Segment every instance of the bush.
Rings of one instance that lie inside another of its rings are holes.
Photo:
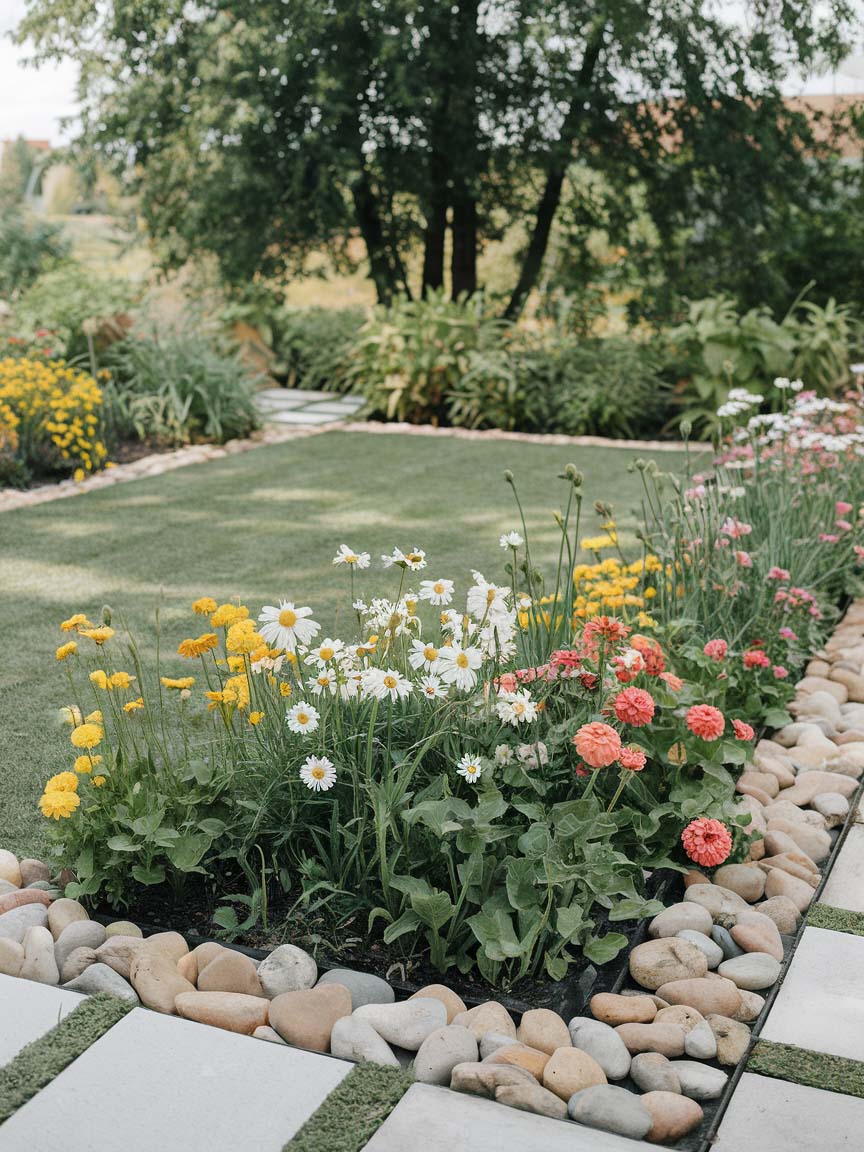
[[[62,227],[27,217],[18,209],[8,209],[0,215],[0,298],[14,299],[29,287],[40,275],[67,255],[69,246],[62,236]]]
[[[91,271],[75,263],[65,263],[41,275],[22,295],[15,308],[16,328],[19,335],[31,338],[37,330],[47,330],[52,334],[53,346],[68,360],[89,356],[91,344],[98,350],[123,335],[128,321],[127,312],[140,294],[139,290],[126,279],[94,276]]]
[[[365,311],[361,309],[284,309],[272,319],[272,345],[276,358],[274,374],[284,379],[287,386],[314,390],[325,389],[340,376],[346,359],[366,319]]]

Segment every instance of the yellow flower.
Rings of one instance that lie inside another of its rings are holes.
[[[108,680],[108,684],[110,688],[128,689],[136,678],[125,671],[119,671],[113,673]]]
[[[191,688],[195,681],[195,677],[176,678],[163,677],[159,680],[164,688],[171,689],[182,690]]]
[[[62,818],[68,818],[80,804],[80,798],[74,791],[64,790],[45,791],[39,802],[41,811],[46,818],[53,818],[58,821]]]
[[[227,701],[225,693],[221,691],[206,691],[205,696],[210,702],[208,705],[208,709],[212,711],[220,705],[226,703]]]
[[[245,662],[243,656],[229,656],[227,659],[227,665],[230,671],[236,673],[242,672],[245,668]]]
[[[77,644],[75,641],[71,641],[57,648],[56,653],[56,657],[57,661],[62,661],[73,655],[77,652]]]
[[[96,724],[101,726],[103,722],[103,716],[101,710],[95,710],[85,717],[85,722]]]
[[[264,717],[265,713],[262,711],[254,711],[249,714],[249,722],[253,725],[257,725]]]
[[[217,607],[210,620],[211,626],[215,628],[228,626],[246,618],[249,616],[249,610],[244,606],[240,606],[228,603]]]
[[[79,634],[93,640],[98,646],[102,646],[115,635],[115,631],[111,628],[107,626],[98,626],[100,627],[78,628]]]
[[[99,688],[105,690],[108,686],[108,676],[104,670],[96,670],[90,673],[89,678],[92,683]]]
[[[76,774],[70,771],[66,771],[55,775],[48,780],[45,786],[45,792],[56,791],[77,791],[78,785],[78,780]]]
[[[290,697],[292,689],[290,684],[284,681],[279,683],[279,689],[281,697]]]
[[[80,467],[74,470],[73,476],[73,480],[77,483],[82,483],[86,476],[84,469]]]
[[[227,701],[236,703],[239,709],[244,710],[249,706],[250,698],[248,681],[246,675],[237,675],[226,679],[224,687],[224,694]]]
[[[93,785],[96,787],[100,787],[105,784],[107,778],[103,775],[97,775],[92,778]]]
[[[218,636],[214,633],[206,633],[197,638],[184,639],[178,647],[178,654],[183,657],[192,658],[201,656],[217,647],[218,643]]]
[[[254,652],[267,642],[256,632],[254,620],[244,619],[232,624],[228,629],[225,643],[227,652],[242,654]]]
[[[93,755],[84,754],[77,757],[74,763],[74,772],[82,774],[88,774],[92,772],[94,766],[102,762],[102,755]]]
[[[217,608],[217,602],[212,598],[206,596],[195,601],[192,605],[193,612],[202,616],[208,616],[216,612]]]
[[[586,551],[598,552],[605,548],[611,547],[615,545],[616,541],[611,535],[607,534],[597,537],[583,538],[580,543],[581,548]]]
[[[80,724],[82,719],[81,713],[76,705],[60,707],[59,713],[62,720],[74,727]]]
[[[123,707],[124,712],[131,713],[138,710],[143,709],[145,705],[143,697],[140,697],[135,700],[130,701],[124,704]]]
[[[80,627],[91,628],[92,626],[87,619],[86,615],[78,613],[63,621],[60,626],[62,631],[67,632],[76,630]]]
[[[71,742],[76,748],[90,749],[97,746],[102,741],[104,734],[102,727],[95,723],[88,722],[75,727],[70,735]]]

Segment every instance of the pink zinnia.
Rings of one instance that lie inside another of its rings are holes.
[[[662,672],[659,678],[665,682],[672,692],[679,692],[683,686],[683,681],[677,676],[670,672]]]
[[[694,705],[688,711],[685,718],[686,725],[695,735],[708,742],[715,741],[722,736],[725,726],[725,719],[722,712],[715,707],[708,705]]]
[[[572,739],[577,752],[588,765],[593,768],[606,767],[617,760],[621,750],[621,741],[619,733],[612,727],[602,722],[595,721],[583,725]]]
[[[704,654],[716,662],[722,662],[726,657],[728,650],[728,643],[723,639],[714,639],[707,642],[702,650]]]
[[[758,649],[750,649],[744,653],[742,658],[744,666],[749,669],[769,667],[770,661],[766,654]]]
[[[778,633],[779,637],[789,641],[796,641],[798,638],[796,633],[792,629],[787,626],[779,628]]]
[[[840,518],[835,521],[835,526],[842,531],[847,532],[852,530],[852,524],[848,521],[844,519]]]
[[[752,531],[752,526],[727,516],[727,519],[721,527],[720,532],[725,534],[733,539],[737,539],[749,535]]]
[[[498,677],[495,682],[495,686],[499,692],[511,693],[516,691],[517,685],[516,676],[511,672],[507,672]]]
[[[739,550],[734,553],[735,560],[741,567],[748,568],[752,568],[753,564],[752,558],[748,552]]]
[[[743,741],[750,741],[754,739],[755,735],[754,727],[738,719],[733,719],[732,723],[736,739]]]
[[[834,544],[839,542],[840,537],[835,534],[825,533],[820,533],[819,538],[820,542]]]
[[[769,579],[784,580],[791,580],[791,575],[789,570],[776,566],[772,566],[769,570],[767,575]]]
[[[773,672],[775,679],[784,679],[789,676],[789,672],[785,667],[781,666],[773,666]]]
[[[655,703],[651,695],[645,690],[638,688],[627,688],[618,694],[613,701],[613,709],[618,720],[632,726],[643,726],[649,724],[654,715],[655,709]]]
[[[853,510],[853,504],[843,501],[837,501],[835,504],[835,511],[838,516],[844,516]]]
[[[732,839],[728,829],[722,822],[712,818],[701,817],[694,820],[683,830],[681,838],[687,856],[702,867],[715,867],[723,863],[732,851]]]
[[[623,747],[618,758],[622,768],[633,771],[641,771],[645,767],[647,760],[645,753],[641,749],[632,747]]]

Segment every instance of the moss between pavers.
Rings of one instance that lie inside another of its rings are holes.
[[[359,1152],[387,1117],[413,1082],[413,1076],[397,1068],[365,1063],[356,1065],[348,1075],[330,1094],[318,1109],[288,1143],[282,1152]]]
[[[842,1094],[864,1098],[864,1062],[799,1048],[792,1045],[760,1039],[754,1044],[745,1071]]]
[[[97,994],[85,1000],[44,1035],[27,1045],[6,1065],[0,1069],[0,1125],[5,1121],[128,1013],[134,1006],[126,1001],[106,994]]]
[[[807,922],[808,926],[864,936],[864,914],[838,908],[825,904],[819,903],[812,906],[807,915]]]

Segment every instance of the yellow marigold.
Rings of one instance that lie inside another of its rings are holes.
[[[84,636],[94,641],[98,646],[102,646],[115,635],[115,631],[111,627],[103,625],[98,627],[78,628],[79,634]]]
[[[70,740],[74,747],[88,749],[95,747],[102,741],[104,733],[101,726],[92,722],[87,722],[73,729],[70,735]]]
[[[94,767],[103,761],[102,755],[95,755],[83,754],[76,758],[74,764],[74,772],[81,774],[87,774],[91,773]]]
[[[581,548],[586,551],[598,552],[606,548],[614,546],[616,542],[614,538],[608,534],[600,536],[583,538],[580,543]]]
[[[195,601],[192,605],[193,612],[202,616],[209,616],[216,612],[218,606],[216,601],[210,597],[202,597]]]
[[[143,697],[138,698],[128,702],[123,705],[124,712],[128,713],[132,713],[138,710],[143,709],[145,705]]]
[[[220,705],[227,702],[225,693],[222,691],[217,691],[211,690],[205,692],[205,697],[209,700],[208,709],[212,711]]]
[[[189,676],[190,677],[176,678],[163,677],[159,680],[163,687],[170,689],[182,690],[191,688],[195,681],[195,677]]]
[[[290,684],[282,680],[279,685],[279,689],[281,697],[290,697],[292,690]]]
[[[77,642],[71,641],[58,647],[55,654],[57,661],[62,661],[73,655],[77,652]]]
[[[227,627],[249,616],[249,609],[244,606],[227,603],[218,606],[211,616],[210,622],[212,627],[216,628],[221,627]]]
[[[46,818],[53,818],[58,821],[62,818],[68,818],[80,804],[80,799],[76,792],[68,790],[46,790],[39,802],[40,809]]]
[[[108,676],[104,670],[95,670],[89,674],[89,678],[92,683],[99,688],[104,690],[107,689],[109,680]]]
[[[78,779],[75,773],[71,771],[66,771],[55,775],[49,779],[45,785],[45,792],[56,791],[77,791],[78,785]]]
[[[92,712],[85,717],[85,722],[96,724],[101,726],[103,722],[103,716],[102,711],[97,709]]]
[[[241,656],[229,656],[227,659],[227,665],[230,671],[234,673],[238,673],[245,670],[245,659]]]
[[[63,621],[60,626],[61,630],[65,632],[76,630],[80,627],[91,628],[92,626],[87,619],[86,615],[78,613]]]
[[[218,636],[214,633],[207,633],[195,638],[184,639],[178,647],[178,654],[183,657],[188,658],[193,658],[201,656],[217,647],[218,643]]]
[[[249,722],[253,725],[257,725],[264,717],[265,713],[262,711],[254,711],[249,714]]]
[[[106,781],[106,777],[103,775],[97,775],[92,778],[92,782],[95,787],[100,787],[104,785]]]
[[[246,654],[254,652],[262,646],[265,642],[255,629],[255,623],[250,618],[235,622],[228,629],[225,643],[227,652],[241,654]]]
[[[73,705],[61,707],[59,711],[60,717],[63,721],[74,727],[80,724],[82,720],[82,716],[79,708]]]
[[[109,678],[108,684],[110,688],[128,689],[136,678],[124,670],[113,673]]]
[[[248,707],[250,700],[249,684],[246,675],[237,675],[227,679],[224,686],[224,691],[226,699],[230,702],[234,702],[240,710],[244,710]]]

